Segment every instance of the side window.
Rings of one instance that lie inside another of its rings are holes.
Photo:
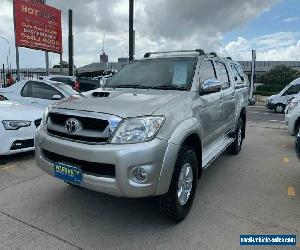
[[[243,78],[245,78],[245,73],[244,73],[242,68],[240,64],[236,64],[235,67],[237,70],[243,82]]]
[[[61,78],[51,78],[48,80],[59,82],[61,82]]]
[[[202,63],[200,69],[200,82],[204,82],[205,80],[212,79],[216,79],[216,75],[214,67],[212,61],[206,61]]]
[[[245,75],[240,65],[234,64],[230,64],[231,70],[233,74],[235,83],[238,84],[244,84],[245,79]]]
[[[286,92],[285,94],[288,95],[294,95],[299,93],[300,91],[300,84],[298,85],[294,85],[289,88]]]
[[[231,70],[233,74],[234,80],[237,84],[238,83],[242,81],[241,77],[234,64],[230,64]]]
[[[62,97],[62,94],[54,88],[46,84],[38,82],[32,82],[31,86],[32,90],[32,97],[35,98],[43,99],[52,100],[54,95],[61,95]]]
[[[222,85],[222,89],[225,89],[230,87],[230,82],[228,72],[224,64],[220,62],[216,62],[218,75],[218,79],[219,79]]]
[[[73,86],[73,81],[71,79],[67,78],[51,78],[50,80],[58,82],[64,83],[68,85]]]
[[[70,79],[68,78],[61,78],[61,82],[62,82],[68,85],[72,86],[74,82]]]
[[[21,96],[24,97],[31,97],[31,83],[29,80],[22,89],[21,92]]]

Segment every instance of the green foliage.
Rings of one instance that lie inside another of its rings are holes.
[[[262,91],[256,91],[255,90],[254,95],[269,96],[273,95],[278,94],[278,92],[274,92]]]
[[[300,77],[300,72],[289,67],[284,65],[277,65],[279,66],[275,66],[274,68],[260,76],[258,81],[266,85],[281,85],[282,87],[283,88],[295,79]]]
[[[259,85],[261,86],[257,86],[256,91],[259,92],[273,92],[278,93],[285,87],[281,85]]]

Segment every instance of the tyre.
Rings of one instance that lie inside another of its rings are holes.
[[[299,132],[300,134],[300,120],[298,120],[295,126],[295,134],[296,136]]]
[[[198,163],[196,154],[194,150],[190,147],[186,146],[182,146],[180,150],[176,161],[174,170],[169,190],[165,195],[155,197],[155,204],[159,214],[164,218],[174,222],[179,222],[183,220],[188,214],[193,202],[196,190],[198,179]]]
[[[280,114],[284,113],[285,109],[285,106],[282,104],[276,104],[275,109],[274,107],[274,112]]]
[[[235,133],[234,132],[234,137],[235,139],[233,143],[227,148],[227,151],[228,153],[236,155],[240,153],[242,147],[243,141],[243,126],[244,126],[242,118],[239,118],[239,121],[238,126]]]

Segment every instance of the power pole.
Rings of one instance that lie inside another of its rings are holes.
[[[256,50],[252,50],[252,57],[251,72],[251,78],[250,83],[251,81],[250,92],[250,96],[251,100],[253,98],[254,88],[254,80],[255,72],[256,56]]]
[[[63,58],[62,57],[62,53],[60,53],[60,74],[63,75],[63,62],[62,64]]]
[[[20,81],[20,71],[19,56],[19,49],[17,45],[16,48],[16,64],[17,72],[17,76],[16,80],[19,81]],[[15,32],[13,33],[16,33],[16,28],[15,26],[16,22],[15,17],[16,19],[15,14],[15,5],[13,1],[13,5],[14,11],[13,10],[14,26],[14,30]],[[16,40],[15,43],[16,45]]]
[[[45,57],[46,69],[46,75],[48,76],[50,74],[49,61],[49,52],[46,51],[45,53]],[[46,0],[40,0],[40,1],[42,4],[46,4]]]
[[[19,55],[19,48],[20,47],[16,46],[16,61],[17,75],[17,81],[18,81],[22,80],[20,78],[20,70]]]
[[[134,31],[133,27],[134,17],[134,0],[129,0],[129,61],[132,61],[134,58]]]
[[[69,11],[69,35],[68,39],[69,45],[68,43],[69,49],[69,76],[73,76],[74,74],[74,62],[73,58],[74,52],[73,32],[73,12],[70,8]]]

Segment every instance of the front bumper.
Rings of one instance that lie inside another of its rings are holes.
[[[37,166],[50,175],[54,176],[54,163],[47,159],[43,152],[44,150],[77,160],[105,164],[110,164],[115,166],[115,177],[107,177],[85,173],[84,172],[81,187],[115,196],[134,198],[161,195],[168,191],[170,180],[170,173],[172,173],[179,147],[175,145],[159,139],[155,139],[147,143],[120,145],[107,144],[97,145],[91,145],[65,140],[50,136],[42,129],[38,129],[36,136],[36,145],[35,149]],[[142,184],[134,183],[130,178],[130,173],[133,168],[139,166],[147,170],[148,174],[146,182]]]
[[[270,110],[274,110],[275,108],[275,104],[270,102],[266,102],[265,107],[266,105],[266,109],[267,108]]]
[[[0,122],[0,155],[8,155],[25,152],[32,151],[34,150],[34,146],[32,145],[28,147],[27,146],[23,148],[13,147],[14,143],[19,141],[21,143],[24,141],[33,140],[36,128],[34,124],[32,123],[30,127],[20,128],[22,129],[16,130],[5,130]]]
[[[285,117],[285,124],[288,130],[289,134],[294,135],[295,135],[295,124],[297,117],[298,116],[294,116],[292,112],[286,112]]]

